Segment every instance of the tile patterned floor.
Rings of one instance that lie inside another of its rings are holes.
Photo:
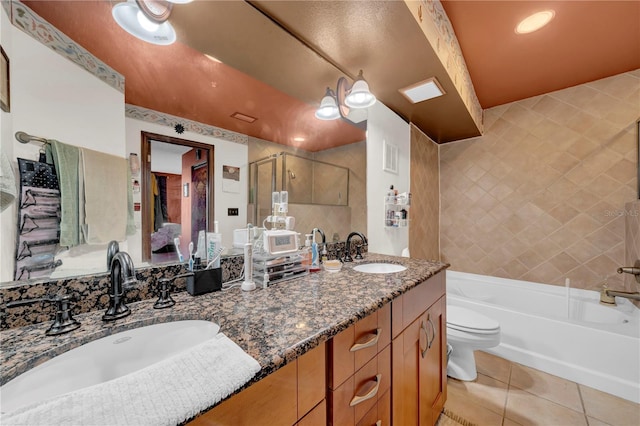
[[[518,425],[569,426],[579,425],[600,426],[640,426],[640,405],[611,395],[495,356],[481,351],[475,351],[479,379],[473,382],[464,382],[448,378],[448,398],[445,407],[463,418],[480,426],[514,426]]]

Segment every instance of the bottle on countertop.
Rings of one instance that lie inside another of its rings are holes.
[[[308,270],[309,269],[311,268],[312,259],[311,246],[312,242],[311,237],[312,239],[312,234],[305,234],[305,244],[303,248],[301,249],[302,255],[302,265],[306,266]]]

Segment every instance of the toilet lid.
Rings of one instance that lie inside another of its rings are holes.
[[[457,306],[447,305],[447,327],[462,331],[468,331],[478,333],[492,333],[498,331],[500,327],[498,322],[486,316],[462,307]]]

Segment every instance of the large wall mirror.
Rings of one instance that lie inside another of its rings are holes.
[[[212,232],[214,219],[220,222],[221,233],[246,226],[248,215],[248,163],[285,148],[295,154],[351,169],[350,185],[335,196],[344,203],[346,192],[358,195],[350,204],[330,209],[325,206],[301,203],[292,208],[301,226],[298,232],[307,233],[314,227],[324,228],[329,235],[338,234],[343,237],[351,230],[366,230],[366,201],[363,197],[366,189],[366,148],[364,131],[358,127],[357,132],[349,135],[349,129],[336,138],[316,133],[315,139],[330,140],[335,143],[320,150],[307,151],[252,137],[240,142],[220,138],[212,132],[181,138],[167,117],[180,118],[166,113],[165,122],[130,115],[124,90],[125,82],[118,88],[64,56],[65,52],[75,52],[74,44],[49,47],[48,42],[22,30],[26,24],[11,24],[5,7],[2,18],[8,23],[1,42],[11,45],[12,85],[12,109],[8,122],[1,123],[11,132],[24,131],[34,135],[126,157],[132,152],[138,151],[141,165],[146,166],[146,158],[164,157],[162,143],[178,149],[173,160],[199,155],[202,161],[190,165],[189,173],[207,182],[206,197],[201,200],[200,206],[207,206],[198,225],[194,228],[193,208],[187,215],[185,202],[202,186],[166,171],[149,169],[140,175],[141,195],[150,197],[151,175],[164,176],[166,181],[180,182],[180,187],[170,189],[176,202],[179,193],[181,209],[179,221],[175,211],[166,211],[160,222],[153,214],[151,198],[140,204],[138,233],[120,246],[131,253],[139,254],[136,267],[149,263],[172,262],[177,256],[167,245],[157,246],[153,239],[179,236],[182,254],[201,226]],[[81,15],[87,7],[107,8],[106,17],[96,17],[95,27],[113,25],[109,5],[102,2],[61,2],[59,6],[50,6],[49,2],[26,2],[33,10],[26,14],[13,13],[13,17],[37,16],[33,19],[46,27],[48,18],[64,19],[60,8],[68,7],[71,14]],[[50,277],[53,279],[106,272],[105,251],[104,247],[94,247],[77,257],[64,258],[65,269]],[[12,281],[16,232],[15,211],[8,209],[2,213],[2,282]],[[18,158],[37,159],[40,146],[33,144],[24,145],[3,136],[2,149],[14,160]],[[224,192],[221,188],[223,166],[241,166],[242,181],[237,193]],[[241,8],[263,23],[259,27],[273,32],[274,24],[244,2],[220,2],[221,7]],[[170,78],[176,84],[174,74],[168,72],[149,79],[149,69],[144,69],[144,83],[137,87],[137,91],[153,93],[153,79]],[[278,29],[283,43],[288,38],[287,56],[293,56],[292,49],[306,48]],[[307,117],[283,115],[279,119],[304,128]],[[177,105],[187,104],[194,99],[183,93],[183,97],[164,97],[165,102]],[[287,89],[246,70],[240,71],[283,92]],[[159,51],[154,51],[154,63],[173,63],[173,58],[163,58]],[[228,216],[226,208],[239,208],[240,216]],[[246,56],[253,56],[249,49],[232,49]],[[312,52],[307,52],[317,66],[322,61]],[[228,248],[232,247],[231,237],[222,242]],[[328,126],[346,125],[338,120]],[[83,44],[81,40],[69,39],[70,43]],[[325,89],[321,84],[318,90],[320,98]],[[52,19],[50,31],[58,31]],[[9,7],[20,7],[20,3],[12,2]],[[262,223],[260,218],[250,219],[255,223]],[[292,170],[299,177],[302,169]],[[326,208],[332,213],[327,215],[321,210]],[[335,225],[344,227],[336,230],[330,228]],[[265,122],[258,120],[258,125],[265,127]],[[150,141],[146,145],[140,141],[146,138]],[[59,43],[64,37],[57,37],[55,42]],[[135,79],[127,77],[127,85]],[[350,149],[346,156],[341,149]],[[355,217],[363,223],[353,223]],[[335,81],[335,76],[331,75],[328,80]],[[127,60],[138,60],[129,56]]]
[[[214,161],[214,146],[162,135],[143,132],[141,141],[142,171],[141,193],[146,201],[142,203],[142,260],[154,264],[179,262],[178,252],[185,254],[189,242],[197,242],[199,231],[213,231],[214,215],[214,174],[212,168]]]

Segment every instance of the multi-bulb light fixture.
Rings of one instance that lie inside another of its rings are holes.
[[[363,76],[363,72],[361,69],[353,85],[350,86],[346,78],[342,77],[338,80],[335,93],[331,88],[327,87],[325,95],[322,100],[320,106],[315,114],[316,118],[323,120],[333,120],[341,117],[348,118],[351,109],[355,110],[368,108],[376,103],[376,97],[370,92],[368,84]]]
[[[176,32],[168,21],[174,3],[188,3],[193,0],[129,0],[116,4],[112,9],[112,15],[116,22],[125,30],[129,33],[142,40],[153,44],[164,45],[172,44],[176,39]]]

